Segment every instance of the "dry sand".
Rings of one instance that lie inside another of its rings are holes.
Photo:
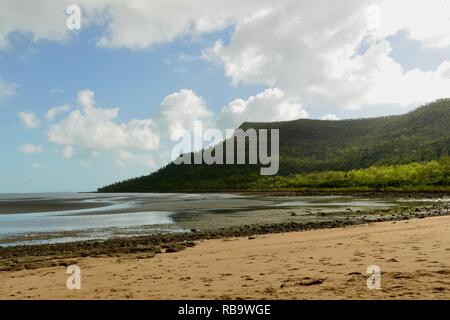
[[[172,299],[264,299],[450,299],[450,216],[395,222],[387,222],[343,228],[258,236],[254,239],[242,238],[219,240],[206,240],[196,246],[177,253],[160,254],[153,258],[145,258],[132,255],[116,258],[82,258],[78,264],[81,269],[81,290],[67,290],[66,285],[67,276],[65,267],[55,267],[9,272],[0,272],[0,299]],[[366,270],[369,265],[379,265],[382,272],[380,290],[368,290],[366,284],[367,277]]]

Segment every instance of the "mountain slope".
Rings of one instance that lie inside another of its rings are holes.
[[[262,129],[280,129],[280,169],[277,175],[284,176],[294,174],[330,170],[350,170],[382,165],[399,164],[432,160],[448,154],[450,150],[450,99],[442,99],[419,108],[405,115],[353,120],[329,121],[303,119],[286,122],[262,123],[243,123],[240,128],[245,130],[249,128]],[[240,190],[259,177],[259,165],[176,165],[171,163],[156,172],[149,175],[118,183],[99,189],[100,192],[135,192],[158,191],[233,190]]]

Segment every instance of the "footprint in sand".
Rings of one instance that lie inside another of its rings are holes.
[[[226,277],[231,276],[234,274],[228,273],[221,273],[220,276],[222,277]]]
[[[444,269],[436,271],[437,274],[444,275],[450,275],[450,270],[446,269]]]
[[[296,285],[301,286],[308,286],[319,285],[323,283],[326,279],[327,278],[315,278],[305,277],[299,281]]]
[[[353,262],[359,262],[363,260],[361,258],[357,258],[355,257],[351,259],[348,261]]]

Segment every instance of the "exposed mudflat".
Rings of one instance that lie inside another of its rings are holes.
[[[319,229],[336,228],[378,222],[389,222],[448,215],[450,208],[450,202],[444,199],[428,201],[421,198],[422,204],[418,205],[399,206],[387,209],[381,208],[374,208],[366,210],[356,210],[349,208],[343,212],[330,212],[322,211],[316,212],[283,208],[283,206],[268,210],[263,210],[262,215],[257,215],[259,220],[254,222],[250,217],[246,221],[255,223],[242,223],[242,218],[231,217],[227,227],[218,227],[224,222],[213,228],[214,222],[217,217],[202,218],[206,227],[202,229],[190,229],[186,232],[159,233],[150,235],[140,236],[119,237],[102,240],[79,241],[62,243],[4,247],[0,249],[0,271],[18,270],[70,264],[84,257],[92,257],[107,256],[113,257],[131,254],[142,254],[148,258],[159,253],[180,251],[188,247],[193,247],[199,240],[216,239],[222,239],[236,237],[249,237],[266,234],[292,232]],[[268,217],[266,222],[262,218],[266,215],[270,216],[275,215],[283,216],[287,221],[274,223]],[[185,227],[189,227],[191,219],[184,222]]]
[[[198,235],[198,239],[208,237],[217,239],[201,241],[194,247],[180,239],[172,239],[164,254],[154,255],[155,249],[164,247],[155,239],[154,245],[148,238],[125,243],[116,242],[116,246],[112,246],[112,256],[97,257],[92,248],[108,251],[106,244],[94,246],[90,249],[86,244],[73,244],[65,250],[75,249],[72,255],[77,256],[82,248],[94,257],[78,257],[71,260],[63,259],[68,253],[61,249],[65,246],[41,247],[56,255],[58,251],[60,255],[54,266],[47,266],[34,270],[0,271],[0,299],[7,299],[450,299],[450,246],[450,217],[446,216],[417,219],[412,215],[406,215],[403,221],[389,221],[339,228],[269,234],[263,234],[272,231],[294,231],[296,224],[274,227],[250,228],[235,232],[240,235],[262,233],[257,236],[218,239],[231,232]],[[66,285],[67,276],[65,265],[76,263],[81,269],[81,290],[67,290]],[[367,267],[376,264],[381,270],[381,289],[367,289]],[[177,245],[191,247],[178,253]],[[144,248],[144,243],[149,243],[149,247]],[[21,252],[16,249],[12,254]]]

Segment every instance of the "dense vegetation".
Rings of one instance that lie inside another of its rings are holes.
[[[443,170],[444,177],[424,181],[425,177],[435,174],[433,166],[444,167],[450,150],[450,99],[443,99],[419,108],[405,115],[353,120],[325,121],[304,119],[286,122],[264,123],[244,123],[241,128],[280,129],[280,169],[277,177],[260,177],[258,165],[176,165],[171,163],[152,174],[128,180],[99,189],[102,192],[196,191],[205,191],[315,187],[356,187],[366,186],[371,188],[428,185],[426,186],[448,185],[448,171]],[[397,166],[408,163],[408,166]]]
[[[248,189],[263,189],[274,190],[324,188],[336,188],[359,189],[366,188],[378,190],[391,189],[417,190],[422,189],[439,189],[439,187],[450,187],[450,157],[446,156],[438,160],[434,160],[426,163],[414,163],[402,165],[396,165],[375,167],[346,171],[327,171],[311,173],[293,175],[286,177],[261,177],[248,185]]]

